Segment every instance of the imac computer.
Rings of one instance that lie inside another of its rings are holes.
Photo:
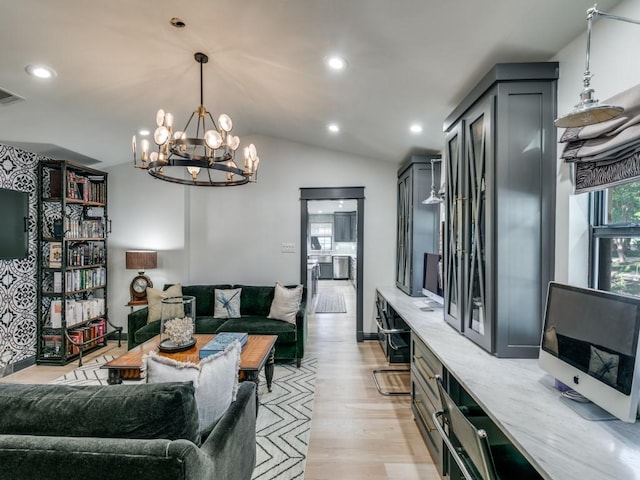
[[[425,253],[424,260],[424,277],[422,293],[428,300],[428,306],[441,308],[444,304],[443,280],[441,258],[440,254],[431,253]]]
[[[539,366],[571,390],[565,391],[563,401],[587,418],[598,420],[609,419],[602,409],[616,418],[626,422],[636,422],[640,384],[638,341],[640,326],[640,298],[591,289],[550,282],[548,291],[539,358]]]

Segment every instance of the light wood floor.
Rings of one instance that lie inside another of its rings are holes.
[[[319,360],[305,480],[363,480],[439,480],[438,475],[412,416],[409,397],[385,397],[378,393],[371,375],[372,369],[387,366],[380,344],[373,341],[357,343],[355,339],[355,290],[345,281],[319,281],[320,290],[329,289],[344,292],[348,311],[344,314],[308,314],[309,332],[306,355],[315,357]],[[75,363],[63,367],[33,366],[1,379],[0,382],[29,383],[46,383],[75,368]],[[86,358],[108,354],[117,355],[126,351],[126,343],[119,350],[116,342],[110,342],[109,346]],[[405,376],[399,376],[392,386],[408,389]]]

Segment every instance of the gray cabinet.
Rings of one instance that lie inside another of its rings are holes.
[[[357,219],[355,210],[350,212],[334,212],[334,242],[357,242]]]
[[[409,295],[414,296],[421,296],[424,278],[424,253],[439,253],[440,209],[440,204],[425,205],[421,202],[430,196],[432,173],[435,177],[437,186],[440,182],[440,156],[432,155],[415,155],[410,157],[403,163],[398,172],[398,195],[396,281],[396,286]],[[438,161],[433,164],[434,172],[432,172],[431,158]]]
[[[528,64],[498,64],[487,74],[445,122],[446,221],[444,257],[445,273],[445,319],[477,344],[499,357],[536,357],[538,352],[546,288],[553,275],[554,255],[556,162],[556,130],[553,124],[556,110],[556,85],[559,64],[551,62]]]
[[[435,465],[439,473],[443,476],[445,451],[443,442],[434,426],[432,417],[433,413],[441,408],[441,404],[435,376],[444,376],[443,366],[436,356],[418,336],[411,332],[411,404],[414,417]]]

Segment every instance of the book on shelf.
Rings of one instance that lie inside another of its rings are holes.
[[[60,268],[62,265],[62,242],[49,242],[49,259],[48,266],[51,268]]]
[[[52,328],[61,328],[62,314],[62,301],[58,299],[51,300],[50,311],[50,323]]]
[[[208,356],[224,351],[233,341],[238,340],[243,347],[246,343],[249,335],[245,332],[223,332],[217,334],[213,339],[200,349],[199,358],[202,359]]]

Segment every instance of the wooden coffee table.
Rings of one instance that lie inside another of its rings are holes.
[[[101,368],[108,369],[108,384],[118,384],[125,380],[140,380],[142,377],[143,355],[153,351],[163,356],[183,362],[200,363],[199,350],[215,337],[215,334],[195,334],[196,345],[185,351],[170,353],[158,351],[159,335],[134,348],[105,364]],[[239,381],[253,381],[258,387],[259,379],[259,372],[264,368],[268,390],[271,391],[274,368],[274,346],[277,339],[277,335],[249,335],[246,343],[242,349],[239,373]]]

